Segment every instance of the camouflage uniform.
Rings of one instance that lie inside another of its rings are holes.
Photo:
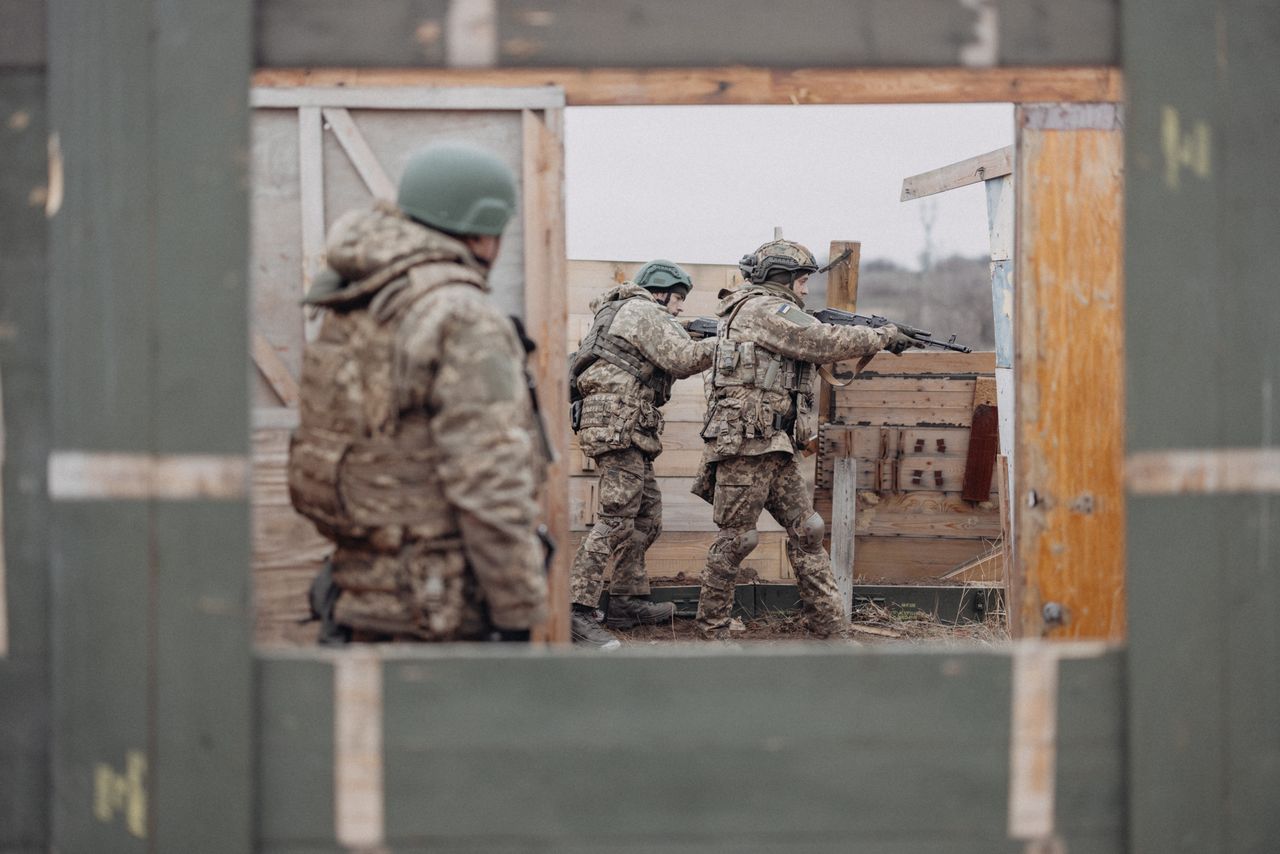
[[[391,205],[381,204],[373,210],[350,212],[332,226],[328,244],[328,265],[349,284],[308,299],[327,310],[317,339],[306,347],[301,385],[300,425],[290,446],[289,479],[292,501],[336,547],[332,559],[333,579],[340,591],[333,613],[338,624],[378,635],[432,641],[483,638],[492,628],[520,630],[545,620],[547,595],[541,549],[534,533],[537,490],[546,468],[533,440],[534,418],[523,371],[524,349],[511,322],[488,302],[486,269],[459,240],[408,218]]]
[[[711,502],[719,533],[710,548],[702,578],[697,620],[703,636],[721,636],[728,628],[738,567],[757,545],[756,521],[766,508],[788,532],[786,552],[795,572],[807,622],[812,631],[824,637],[839,630],[843,618],[829,557],[823,546],[824,522],[814,511],[808,489],[795,459],[795,451],[818,432],[814,400],[814,364],[824,364],[879,351],[894,338],[897,329],[827,326],[804,312],[802,301],[786,286],[767,282],[747,284],[723,298],[718,308],[720,335],[708,383],[709,406],[702,438],[706,441],[703,463],[692,491]]]
[[[694,342],[675,318],[644,288],[626,282],[609,290],[590,305],[597,318],[575,357],[576,384],[582,399],[578,436],[583,452],[594,460],[599,470],[599,518],[578,549],[571,570],[571,596],[573,603],[595,608],[601,596],[605,568],[612,560],[614,568],[610,590],[612,595],[647,596],[650,591],[643,555],[661,533],[662,498],[653,473],[653,459],[661,453],[662,407],[668,400],[674,380],[698,373],[709,367],[715,339]]]

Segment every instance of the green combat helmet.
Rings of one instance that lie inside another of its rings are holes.
[[[805,246],[790,240],[778,239],[765,243],[749,255],[744,255],[738,266],[745,279],[754,283],[764,282],[773,273],[783,271],[799,275],[816,272],[818,268],[815,257]]]
[[[680,267],[675,263],[661,259],[657,259],[645,264],[638,272],[633,280],[634,284],[649,290],[681,289],[681,297],[687,297],[693,286],[690,276]]]
[[[453,234],[468,235],[500,235],[516,209],[516,181],[513,171],[496,156],[480,149],[456,145],[433,145],[413,154],[399,183],[397,203],[404,212],[421,223]]]

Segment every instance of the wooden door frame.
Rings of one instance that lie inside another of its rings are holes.
[[[254,85],[285,99],[295,87],[323,87],[335,92],[366,91],[371,102],[394,101],[396,92],[465,86],[500,94],[505,87],[558,86],[564,89],[566,106],[961,103],[1010,102],[1017,108],[1016,146],[1023,153],[1024,134],[1044,136],[1044,128],[1029,128],[1023,115],[1048,115],[1062,105],[1101,105],[1074,109],[1083,116],[1098,112],[1115,117],[1114,130],[1120,132],[1119,107],[1124,95],[1121,71],[1113,67],[881,69],[779,69],[724,67],[684,69],[644,68],[614,69],[261,69],[253,75]],[[1048,529],[1043,512],[1014,514],[1016,548],[1011,567],[1009,612],[1014,635],[1119,641],[1123,638],[1123,484],[1117,475],[1089,494],[1109,515],[1057,514]],[[1065,434],[1065,424],[1028,432],[1038,415],[1038,389],[1015,384],[1029,404],[1016,412],[1019,455],[1042,454],[1052,446],[1072,449],[1052,467],[1016,465],[1015,496],[1036,495],[1044,512],[1044,496],[1055,492],[1071,467],[1072,454],[1096,454],[1099,443]],[[1062,291],[1071,286],[1052,266],[1070,262],[1074,248],[1054,233],[1039,231],[1036,240],[1018,240],[1014,268],[1037,274],[1021,279],[1025,286]],[[1115,431],[1114,441],[1102,448],[1114,473],[1123,471],[1123,373],[1116,364],[1109,396],[1078,384],[1070,390],[1082,401],[1057,399],[1064,411],[1099,412],[1099,422]],[[1032,378],[1071,376],[1068,362],[1081,348],[1039,336],[1042,323],[1031,316],[1039,303],[1056,303],[1057,295],[1027,300],[1015,296],[1015,325],[1034,345],[1035,364],[1051,368]],[[1074,592],[1037,567],[1052,555],[1090,554],[1091,559],[1105,558],[1105,566],[1084,579],[1094,587]],[[1102,285],[1113,304],[1110,330],[1119,329],[1121,305],[1122,232],[1117,232],[1106,267],[1116,276]],[[556,361],[539,362],[539,385],[558,394],[563,380]],[[1047,160],[1034,164],[1042,177],[1078,167],[1079,163]],[[1033,207],[1024,203],[1027,180],[1015,183],[1018,217]],[[1046,620],[1042,604],[1061,609],[1065,620]],[[1119,220],[1121,183],[1114,183],[1114,218]],[[543,340],[555,346],[564,338],[547,328]],[[1023,263],[1048,257],[1040,248],[1053,246],[1050,262]],[[1099,344],[1098,356],[1110,357],[1117,352]],[[1099,410],[1099,400],[1110,400],[1118,405]],[[1015,362],[1025,357],[1015,339]],[[1072,618],[1086,611],[1092,613],[1087,622]],[[1106,545],[1118,529],[1119,542]]]

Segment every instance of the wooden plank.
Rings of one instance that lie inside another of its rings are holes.
[[[300,225],[302,243],[301,264],[302,297],[309,291],[316,275],[324,265],[326,252],[325,243],[326,228],[322,126],[322,115],[319,107],[305,106],[297,110],[299,142],[298,166]],[[313,311],[306,316],[304,328],[305,341],[312,341],[319,332],[320,318]]]
[[[392,87],[359,85],[353,86],[303,86],[255,85],[250,91],[250,107],[271,109],[332,108],[387,110],[469,110],[478,111],[535,109],[540,110],[561,108],[565,105],[564,94],[554,83],[538,86],[508,87],[488,87],[468,85],[461,87],[422,86]]]
[[[1115,129],[1038,130],[1036,126],[1075,127],[1070,104],[1018,109],[1017,177],[1019,232],[1018,350],[1015,363],[1019,379],[1015,494],[1028,497],[1017,516],[1015,572],[1024,574],[1024,595],[1011,614],[1023,634],[1037,635],[1048,629],[1052,638],[1124,638],[1124,551],[1123,442],[1124,435],[1122,222],[1122,135]],[[1068,614],[1065,624],[1045,627],[1040,612],[1046,603],[1057,603]]]
[[[689,492],[693,482],[693,477],[666,477],[659,480],[664,510],[664,529],[674,531],[692,531],[715,532],[717,528],[712,520],[711,506]],[[573,530],[586,530],[596,519],[596,478],[576,477],[568,479],[570,515]],[[760,531],[782,530],[771,515],[766,512],[761,514],[758,526]]]
[[[995,374],[995,353],[990,351],[979,351],[967,354],[944,351],[911,351],[898,356],[887,353],[877,354],[858,377],[885,376],[912,376],[941,375],[954,376],[970,374]],[[839,362],[836,368],[842,372],[852,372],[857,361]]]
[[[900,201],[908,201],[1012,174],[1013,145],[1001,148],[936,169],[905,178],[903,182]]]
[[[858,536],[856,546],[855,581],[860,584],[937,582],[954,567],[985,552],[988,547],[983,540],[947,538],[907,538]]]
[[[347,109],[339,107],[327,107],[322,110],[323,118],[333,132],[368,188],[375,198],[394,201],[397,193],[395,184],[389,178]]]
[[[1223,448],[1212,450],[1178,450],[1138,452],[1130,455],[1125,463],[1125,477],[1130,493],[1140,495],[1217,494],[1280,494],[1280,448]]]
[[[675,579],[688,584],[698,584],[706,559],[708,549],[714,538],[714,532],[664,531],[646,554],[646,571],[651,578]],[[740,565],[739,580],[741,584],[753,579],[782,581],[795,578],[785,554],[786,533],[779,530],[759,532],[759,544]],[[570,541],[571,551],[576,551],[586,532],[572,532]]]
[[[962,564],[941,576],[941,580],[945,581],[960,578],[968,582],[979,580],[999,580],[1003,578],[1004,553],[1004,546],[997,546],[989,551]]]
[[[562,138],[547,125],[552,116],[543,117],[527,109],[522,112],[522,157],[525,270],[524,316],[530,336],[540,344],[530,360],[542,401],[542,415],[556,458],[549,466],[542,496],[544,522],[557,542],[567,542],[570,525],[569,468],[567,458],[569,445],[567,355],[563,332],[567,319],[563,190],[564,171]],[[572,554],[566,549],[558,549],[548,576],[550,611],[543,638],[556,643],[569,642],[569,567]]]
[[[856,486],[856,474],[853,460],[847,457],[836,458],[832,492],[831,533],[831,561],[837,587],[839,591],[843,617],[847,623],[852,613],[852,594],[855,564],[855,537],[857,509]]]
[[[1120,102],[1124,100],[1123,76],[1118,68],[1101,66],[992,68],[980,69],[955,67],[878,69],[874,68],[776,69],[735,65],[698,68],[559,68],[443,69],[337,68],[330,59],[306,68],[259,68],[254,77],[255,88],[322,87],[364,88],[401,87],[514,87],[561,86],[565,92],[565,106],[744,104],[871,104],[1035,102]]]
[[[251,336],[253,362],[278,398],[281,404],[287,407],[297,407],[299,399],[299,389],[297,383],[275,348],[262,333],[254,330]]]

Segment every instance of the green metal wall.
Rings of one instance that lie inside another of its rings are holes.
[[[1124,4],[1124,56],[1129,105],[1127,136],[1127,248],[1128,452],[1276,448],[1280,443],[1280,303],[1275,248],[1280,229],[1280,6],[1272,2],[1184,0],[1128,0]],[[1129,614],[1130,817],[1132,851],[1211,853],[1280,850],[1280,627],[1280,497],[1271,494],[1197,494],[1131,497],[1129,504]]]
[[[33,852],[46,850],[49,825],[49,594],[45,550],[48,537],[45,467],[48,445],[48,419],[45,264],[46,232],[42,190],[46,187],[45,153],[47,132],[46,79],[38,57],[15,51],[0,52],[0,379],[3,445],[2,519],[5,572],[3,600],[7,600],[8,655],[0,655],[0,821],[0,852]]]

